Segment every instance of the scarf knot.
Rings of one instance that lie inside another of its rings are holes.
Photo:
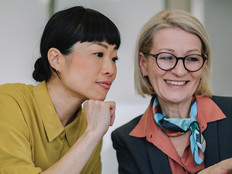
[[[196,119],[197,113],[197,104],[196,100],[193,101],[191,107],[190,114],[190,118],[166,118],[160,111],[160,110],[157,97],[156,97],[153,102],[153,113],[154,119],[157,124],[167,136],[176,136],[181,135],[190,130],[190,146],[193,157],[196,164],[199,165],[204,161],[204,152],[206,147],[206,143],[204,138],[200,131],[200,127]]]

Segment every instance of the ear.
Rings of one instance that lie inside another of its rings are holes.
[[[143,76],[147,76],[149,74],[147,72],[148,60],[144,54],[140,52],[139,55],[139,61],[140,71],[142,72]]]
[[[207,59],[204,63],[203,68],[202,66],[203,74],[205,72],[207,65],[208,67],[207,63]]]
[[[48,59],[49,62],[51,67],[54,68],[58,73],[60,69],[61,60],[61,57],[62,55],[58,49],[54,48],[50,48],[48,51],[47,55]]]

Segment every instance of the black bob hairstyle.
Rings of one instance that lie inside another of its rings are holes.
[[[77,6],[61,11],[60,11],[53,15],[47,23],[43,32],[40,44],[40,52],[41,56],[35,63],[34,67],[34,71],[32,75],[35,80],[40,82],[49,80],[52,74],[51,70],[55,71],[50,65],[48,61],[47,55],[49,48],[56,48],[64,55],[70,54],[75,43],[80,42],[99,42],[106,41],[108,44],[113,45],[115,44],[117,49],[119,48],[121,42],[120,37],[120,32],[112,21],[107,17],[99,12],[92,9],[85,8],[81,6]]]

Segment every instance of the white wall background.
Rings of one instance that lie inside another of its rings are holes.
[[[121,32],[122,40],[122,44],[118,53],[120,59],[117,63],[118,67],[118,74],[116,79],[106,100],[113,100],[117,102],[116,120],[114,126],[110,128],[104,138],[103,150],[102,151],[103,174],[117,174],[117,164],[115,151],[113,150],[110,135],[112,131],[119,126],[127,122],[136,116],[143,113],[149,101],[149,98],[143,99],[135,93],[133,79],[133,57],[137,36],[143,24],[153,15],[164,8],[164,0],[64,0],[57,0],[56,3],[55,11],[76,5],[81,5],[98,10],[113,20]],[[33,70],[34,61],[39,57],[39,44],[41,35],[44,27],[48,19],[48,0],[0,0],[0,84],[16,82],[36,84],[33,80],[31,75]],[[195,15],[199,17],[201,21],[205,23],[211,37],[213,56],[213,89],[216,95],[227,95],[232,96],[232,72],[231,68],[232,64],[232,58],[230,50],[232,49],[232,37],[231,33],[232,29],[232,0],[193,0],[193,10]]]
[[[232,0],[205,0],[205,25],[208,31],[211,42],[212,50],[212,85],[214,93],[220,95],[227,95],[232,96],[232,32]]]

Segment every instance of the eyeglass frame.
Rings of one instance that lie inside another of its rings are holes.
[[[156,59],[156,63],[159,68],[165,71],[169,71],[175,68],[178,63],[179,60],[183,60],[183,64],[185,69],[190,72],[194,72],[198,71],[202,68],[204,64],[207,59],[207,57],[205,55],[201,54],[191,54],[187,55],[184,57],[178,57],[171,53],[167,52],[161,52],[157,54],[152,54],[148,52],[143,54],[151,56]],[[176,58],[176,62],[174,66],[172,68],[168,69],[164,69],[160,67],[157,61],[158,56],[163,53],[166,53],[171,55],[175,57]],[[192,55],[197,55],[202,57],[203,58],[203,62],[200,68],[196,69],[198,70],[190,71],[190,70],[186,68],[185,63],[185,59],[190,56]]]

